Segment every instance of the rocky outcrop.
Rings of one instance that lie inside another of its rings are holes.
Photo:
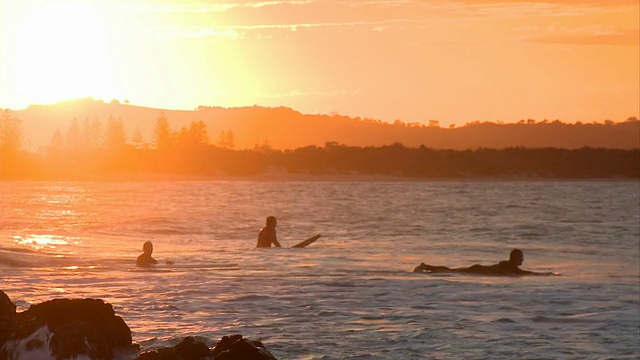
[[[174,347],[169,347],[152,350],[143,353],[135,360],[166,360],[199,359],[197,360],[213,359],[211,352],[208,346],[202,342],[196,340],[192,337],[187,337]]]
[[[0,290],[0,348],[7,341],[11,338],[11,334],[16,326],[16,306],[4,292]]]
[[[270,360],[277,359],[258,341],[251,341],[240,335],[224,336],[212,350],[206,344],[188,336],[175,346],[147,351],[139,355],[139,345],[132,343],[131,331],[122,318],[116,315],[111,305],[99,299],[56,299],[33,305],[26,311],[17,314],[16,307],[5,293],[0,290],[0,359],[17,359],[40,358],[44,353],[48,358],[69,359],[82,355],[94,359],[135,358],[141,360]]]
[[[132,342],[131,331],[122,318],[116,315],[111,305],[97,299],[55,299],[31,306],[28,310],[16,314],[0,336],[5,342],[0,350],[0,358],[11,358],[22,349],[48,348],[52,356],[58,359],[65,359],[84,354],[93,359],[113,359],[116,352],[131,352],[139,350]],[[1,297],[7,297],[3,292]]]
[[[259,341],[251,341],[242,337],[241,335],[235,335],[231,336],[224,336],[212,351],[216,360],[277,360],[272,354],[267,351],[263,344]]]
[[[206,344],[196,340],[192,337],[187,337],[174,347],[163,348],[142,353],[136,360],[231,360],[277,360],[274,356],[266,350],[261,342],[247,340],[241,335],[233,335],[231,336],[224,336],[213,349],[209,349]]]

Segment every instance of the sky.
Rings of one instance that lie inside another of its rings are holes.
[[[72,98],[112,99],[148,107],[191,110],[201,106],[285,106],[309,114],[336,114],[387,121],[422,122],[437,120],[443,125],[460,125],[473,121],[515,122],[521,119],[559,119],[564,122],[621,121],[640,114],[640,8],[638,0],[281,0],[268,1],[232,0],[0,0],[0,107],[18,110],[37,103],[51,103]]]

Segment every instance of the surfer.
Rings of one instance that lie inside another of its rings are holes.
[[[153,245],[150,241],[146,241],[143,245],[143,253],[137,257],[136,261],[136,265],[139,267],[152,267],[152,266],[157,264],[158,262],[151,255],[153,251]]]
[[[476,264],[468,267],[458,268],[449,268],[445,266],[433,266],[422,263],[414,269],[414,272],[433,273],[449,272],[468,273],[486,275],[554,275],[554,273],[541,273],[519,269],[519,266],[522,265],[524,258],[522,250],[518,249],[513,249],[510,254],[509,260],[499,262],[498,264],[490,265],[482,265]]]
[[[281,244],[277,241],[276,229],[277,221],[274,216],[270,216],[266,218],[266,226],[260,230],[257,243],[257,248],[270,248],[272,243],[276,247],[281,247]]]

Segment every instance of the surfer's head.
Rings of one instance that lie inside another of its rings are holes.
[[[146,241],[143,245],[143,251],[144,253],[151,254],[153,251],[153,245],[150,241]]]
[[[269,227],[275,227],[277,223],[277,221],[275,217],[273,216],[268,216],[266,219],[266,225]]]
[[[518,249],[513,249],[510,253],[509,261],[517,266],[518,266],[522,265],[524,258],[522,250]]]

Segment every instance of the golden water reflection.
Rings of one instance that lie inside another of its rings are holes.
[[[15,241],[18,245],[31,247],[35,250],[40,250],[45,248],[54,249],[58,246],[63,245],[68,245],[69,243],[64,237],[48,234],[30,234],[25,237],[21,236],[14,236]]]

